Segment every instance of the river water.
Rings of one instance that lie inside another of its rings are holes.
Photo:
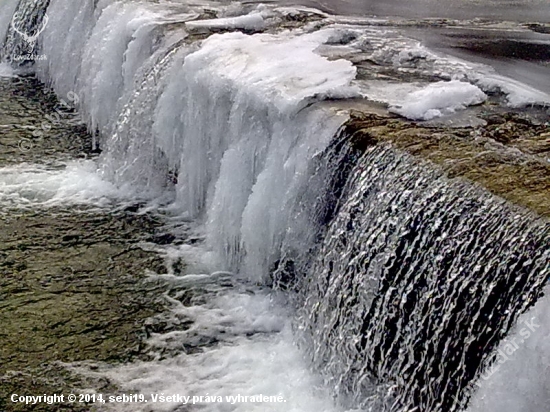
[[[317,0],[319,1],[303,2],[318,8],[329,10],[336,14],[376,15],[383,17],[394,16],[410,18],[421,18],[430,17],[456,19],[468,19],[479,18],[514,21],[531,22],[550,22],[550,10],[546,1],[542,0],[467,0],[461,1],[445,0],[441,1],[433,0],[414,0],[404,3],[397,0],[384,1],[376,0]]]
[[[143,411],[498,411],[540,412],[548,407],[548,297],[550,213],[547,185],[549,177],[549,41],[543,3],[499,3],[502,13],[495,17],[495,6],[473,1],[469,9],[419,1],[404,9],[393,2],[316,4],[322,10],[251,3],[8,0],[0,5],[3,164],[0,170],[0,204],[7,223],[6,242],[25,243],[41,253],[62,238],[51,259],[13,253],[5,275],[30,272],[17,262],[25,257],[49,274],[61,259],[73,262],[35,282],[63,283],[62,278],[79,279],[87,295],[62,301],[48,301],[34,310],[57,318],[51,331],[67,322],[64,304],[99,321],[77,334],[72,327],[60,334],[84,336],[62,345],[82,352],[48,359],[49,383],[69,373],[72,377],[43,390],[136,395],[132,401],[94,403],[98,410]],[[1,378],[46,373],[20,355]],[[9,390],[31,391],[18,385],[2,387],[3,407],[19,409],[8,400]],[[21,291],[10,283],[2,291],[17,297]],[[64,352],[56,341],[37,345]],[[44,221],[25,238],[21,228],[36,227],[39,219]],[[155,402],[159,394],[183,396]],[[10,217],[24,214],[23,223],[13,224]],[[272,397],[266,404],[250,396]],[[31,326],[24,332],[37,342]],[[98,348],[88,342],[107,341]]]

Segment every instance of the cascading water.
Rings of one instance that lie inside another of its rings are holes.
[[[330,382],[352,400],[373,410],[410,410],[415,406],[423,410],[452,410],[459,405],[460,390],[476,376],[477,366],[518,318],[540,295],[549,275],[547,242],[550,234],[550,224],[507,205],[471,185],[450,181],[439,173],[390,148],[376,147],[367,150],[351,174],[339,213],[332,222],[314,263],[300,285],[304,298],[299,325],[306,332],[307,344],[316,364]]]
[[[520,318],[508,337],[500,344],[494,359],[487,366],[476,385],[480,389],[473,395],[468,412],[487,412],[502,411],[506,412],[523,411],[543,411],[548,409],[550,388],[548,383],[550,378],[548,364],[550,357],[548,338],[550,334],[549,323],[550,305],[550,289],[546,287],[545,296],[536,303],[535,307]]]
[[[21,58],[24,56],[34,56],[36,52],[38,37],[44,29],[48,22],[48,18],[45,14],[47,8],[49,4],[49,0],[37,0],[30,2],[24,2],[20,4],[12,15],[7,14],[11,20],[1,22],[5,25],[9,24],[9,30],[3,28],[0,32],[0,36],[5,37],[4,46],[0,55],[0,59],[10,61],[14,60],[16,64],[23,65],[33,61],[26,61]],[[4,6],[8,11],[14,7],[16,2],[8,1]]]
[[[287,291],[299,309],[295,324],[302,347],[342,404],[371,411],[453,411],[463,407],[475,380],[482,382],[480,394],[473,397],[472,411],[483,407],[483,377],[501,340],[542,294],[550,272],[548,247],[550,227],[547,221],[514,206],[470,184],[449,179],[433,167],[391,147],[353,140],[345,130],[346,112],[324,100],[357,97],[356,68],[347,60],[320,56],[318,49],[345,42],[338,28],[320,28],[313,23],[290,31],[274,31],[251,35],[238,32],[204,35],[185,28],[185,23],[207,13],[208,6],[125,2],[109,0],[39,1],[6,1],[0,9],[0,38],[6,37],[0,55],[5,59],[19,53],[26,43],[4,16],[17,12],[17,22],[29,32],[44,29],[36,50],[49,58],[33,62],[36,75],[63,97],[74,92],[90,131],[99,136],[98,174],[141,201],[150,202],[204,230],[206,248],[213,251],[218,266],[239,273],[252,283],[274,284]],[[221,23],[237,27],[250,21],[259,28],[280,16],[261,7],[250,18]],[[504,384],[514,365],[510,362],[495,385]],[[534,412],[542,400],[516,410]],[[529,382],[549,379],[530,371]],[[220,310],[230,308],[230,299],[221,299]],[[533,310],[540,312],[546,301],[541,300]],[[542,346],[541,332],[537,331],[536,344]],[[281,330],[278,324],[260,332]],[[235,294],[235,300],[247,300],[244,294]],[[256,319],[248,331],[258,331]],[[47,25],[39,26],[47,14]]]

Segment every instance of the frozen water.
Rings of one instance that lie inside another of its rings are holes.
[[[433,83],[420,90],[408,94],[400,104],[396,104],[390,105],[390,111],[394,112],[412,120],[428,120],[448,114],[451,114],[468,106],[483,103],[487,97],[483,91],[470,83],[453,80],[455,81]]]
[[[186,23],[186,27],[190,30],[205,29],[229,29],[258,30],[265,28],[265,22],[263,16],[259,13],[254,13],[248,15],[215,19],[192,21]]]
[[[231,270],[239,275],[212,273],[212,269],[177,277],[173,272],[155,275],[185,290],[202,289],[197,295],[205,299],[183,304],[183,295],[170,295],[172,321],[190,320],[189,327],[151,336],[150,342],[153,351],[166,349],[173,357],[101,370],[127,391],[186,393],[190,395],[221,394],[282,394],[288,403],[268,405],[204,405],[209,410],[337,411],[295,348],[281,296],[258,286],[270,282],[269,272],[280,262],[283,243],[290,250],[309,251],[309,241],[317,235],[307,205],[323,203],[313,175],[346,117],[323,101],[361,96],[353,62],[357,55],[400,74],[428,80],[394,85],[372,82],[363,88],[369,98],[385,102],[395,111],[413,119],[429,119],[484,102],[487,93],[502,92],[511,107],[548,102],[547,96],[501,77],[489,67],[435,53],[418,42],[386,29],[330,26],[332,20],[311,22],[302,28],[249,35],[239,32],[216,34],[193,43],[189,28],[259,30],[269,15],[256,12],[243,16],[245,6],[220,8],[221,19],[190,23],[212,5],[189,5],[184,2],[132,3],[117,1],[51,0],[48,10],[50,21],[41,37],[40,48],[49,58],[36,63],[37,74],[62,97],[74,92],[91,132],[100,132],[99,175],[93,163],[77,163],[58,169],[29,165],[0,169],[0,200],[3,204],[21,206],[72,204],[104,205],[128,192],[134,199],[169,192],[175,199],[168,211],[192,222],[206,237],[204,254],[215,269]],[[387,235],[395,237],[374,246],[389,250],[380,259],[392,260],[398,242],[407,243],[393,229],[399,224],[408,234],[407,225],[428,210],[441,218],[429,230],[457,222],[465,233],[459,246],[472,245],[469,263],[476,274],[477,254],[507,270],[497,246],[477,247],[480,231],[489,238],[500,231],[482,231],[489,224],[506,233],[522,229],[508,217],[509,226],[500,223],[505,216],[499,203],[488,197],[487,206],[495,218],[487,219],[486,209],[480,209],[481,221],[467,221],[456,204],[468,205],[469,199],[442,180],[439,201],[407,202],[415,196],[431,196],[432,183],[423,184],[407,164],[402,170],[404,178],[388,179],[391,184],[358,217],[366,225],[373,225],[371,238],[357,243],[364,246]],[[328,345],[318,338],[315,356],[325,369],[337,393],[362,369],[352,367],[358,356],[340,358],[346,351],[359,349],[344,333],[331,336]],[[394,342],[382,323],[376,324],[362,336],[373,339],[373,354],[380,348],[378,340],[397,345],[420,340],[420,329],[400,328]],[[374,366],[381,371],[391,371],[405,389],[414,353],[397,363],[387,356]],[[420,268],[446,264],[444,255],[434,257],[420,238],[415,241],[423,253],[403,247]],[[450,327],[430,331],[428,343],[435,347],[446,339],[452,344],[456,324],[449,315],[441,322],[435,320],[432,325]],[[442,388],[448,399],[455,388],[445,388],[445,373],[460,381],[462,371],[442,369],[430,388]],[[403,271],[403,284],[409,297],[417,297],[407,281],[416,268],[398,264],[392,270]],[[374,320],[392,316],[386,308],[400,304],[388,293]],[[432,296],[421,294],[416,315],[419,326],[426,307],[420,304]],[[333,322],[344,330],[349,324],[350,310]],[[409,391],[436,403],[420,384]],[[330,291],[351,302],[358,296],[341,289]],[[414,371],[420,382],[424,368],[431,371],[431,359]],[[313,299],[310,295],[311,315],[325,298]],[[382,202],[393,198],[404,204],[401,209]],[[300,18],[298,9],[287,9],[289,20]],[[369,380],[367,372],[357,377],[358,388]],[[354,310],[358,326],[364,321],[364,311]],[[456,300],[442,300],[452,315]],[[330,358],[319,358],[340,339]],[[430,236],[434,243],[445,242],[446,234]],[[0,16],[0,35],[10,21]],[[342,271],[342,281],[361,281]],[[515,249],[505,247],[501,250],[515,259]],[[378,172],[391,173],[395,160]],[[167,410],[175,405],[155,404],[157,410]],[[364,165],[365,169],[381,166],[379,160]],[[429,280],[434,296],[438,296],[437,283]],[[331,333],[321,321],[318,333]],[[2,5],[2,12],[16,3],[10,0]],[[450,256],[461,248],[449,243]],[[312,279],[328,270],[328,265],[321,267]],[[379,212],[379,223],[366,218]],[[473,305],[487,298],[466,299]],[[354,289],[374,293],[362,284]],[[426,280],[440,272],[428,270]],[[456,282],[475,280],[463,275]],[[327,304],[321,309],[347,307]],[[368,236],[368,231],[355,231],[355,235]],[[334,241],[347,241],[349,237],[334,237]],[[389,227],[380,233],[380,221]],[[446,312],[429,311],[435,317]],[[359,388],[351,396],[363,396]],[[328,248],[327,257],[337,249]],[[404,318],[395,320],[400,327]]]

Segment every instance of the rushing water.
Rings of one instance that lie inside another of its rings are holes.
[[[431,166],[387,146],[352,145],[343,125],[348,115],[326,101],[361,96],[356,66],[340,57],[355,47],[381,65],[388,61],[411,69],[420,60],[422,74],[430,70],[442,78],[467,79],[481,102],[498,88],[511,105],[548,103],[548,96],[477,70],[475,65],[437,58],[409,39],[360,28],[316,27],[318,16],[291,31],[276,30],[280,24],[301,21],[284,11],[236,5],[220,7],[217,28],[237,27],[243,30],[206,36],[200,26],[184,25],[215,5],[177,2],[167,4],[79,0],[8,0],[0,6],[0,38],[5,38],[0,56],[20,69],[32,67],[39,79],[52,86],[60,98],[76,101],[101,153],[95,171],[109,186],[162,212],[203,239],[198,245],[156,247],[166,258],[167,274],[154,274],[183,289],[170,297],[173,307],[170,322],[192,326],[152,338],[151,344],[173,355],[151,362],[101,370],[128,391],[182,393],[192,395],[283,394],[287,404],[263,405],[242,404],[226,410],[207,404],[207,410],[332,411],[353,408],[368,411],[449,411],[463,409],[472,393],[471,410],[499,411],[499,400],[491,401],[490,392],[505,393],[517,411],[540,412],[547,406],[548,370],[537,365],[548,365],[546,297],[541,299],[549,273],[550,223],[470,184],[451,180]],[[523,339],[517,356],[487,378],[498,349],[511,329]],[[423,99],[413,109],[433,115],[462,109],[473,102],[458,102],[450,108]],[[524,314],[542,324],[525,338],[517,319]],[[46,56],[24,64],[13,57],[24,53]],[[16,32],[41,33],[36,45]],[[521,385],[507,387],[514,372],[522,375]],[[189,264],[185,275],[176,266],[182,258]],[[262,34],[248,35],[259,27],[272,27]],[[303,355],[313,363],[315,373],[309,370]],[[404,85],[410,90],[421,86],[414,83]]]
[[[358,163],[347,186],[346,198],[337,217],[333,220],[301,290],[305,290],[305,304],[301,310],[300,325],[306,332],[316,364],[330,382],[360,404],[379,410],[392,410],[390,404],[397,403],[406,411],[417,405],[422,410],[454,410],[461,389],[475,377],[479,363],[521,313],[537,299],[548,276],[548,251],[546,247],[550,225],[508,207],[477,188],[450,181],[436,172],[427,172],[423,165],[387,147],[369,150]],[[373,385],[373,377],[379,386]]]

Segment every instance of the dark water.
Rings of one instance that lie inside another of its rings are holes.
[[[478,19],[524,23],[524,30],[513,29],[493,30],[472,29],[464,27],[454,29],[438,29],[431,26],[408,31],[408,35],[423,41],[428,47],[468,60],[493,66],[501,74],[515,79],[550,94],[550,26],[550,2],[543,0],[457,0],[414,0],[410,1],[394,0],[384,1],[370,0],[283,0],[275,3],[294,4],[298,3],[317,8],[334,14],[345,15],[388,17],[396,17],[412,19],[434,18],[467,20]],[[535,22],[543,24],[531,24]]]
[[[411,18],[438,17],[456,19],[463,19],[482,18],[526,22],[531,21],[550,22],[550,6],[547,0],[520,0],[516,1],[506,0],[460,0],[456,1],[450,0],[415,0],[409,1],[395,0],[304,0],[299,2],[300,3],[315,7],[338,14],[357,15],[397,16]],[[285,1],[285,3],[296,3],[296,1]]]
[[[519,30],[515,29],[503,30],[472,28],[431,28],[423,28],[409,29],[406,34],[421,41],[430,49],[453,55],[462,59],[488,65],[494,67],[500,74],[517,80],[537,89],[550,93],[550,34],[538,32],[533,30]],[[532,26],[536,31],[539,26]]]

